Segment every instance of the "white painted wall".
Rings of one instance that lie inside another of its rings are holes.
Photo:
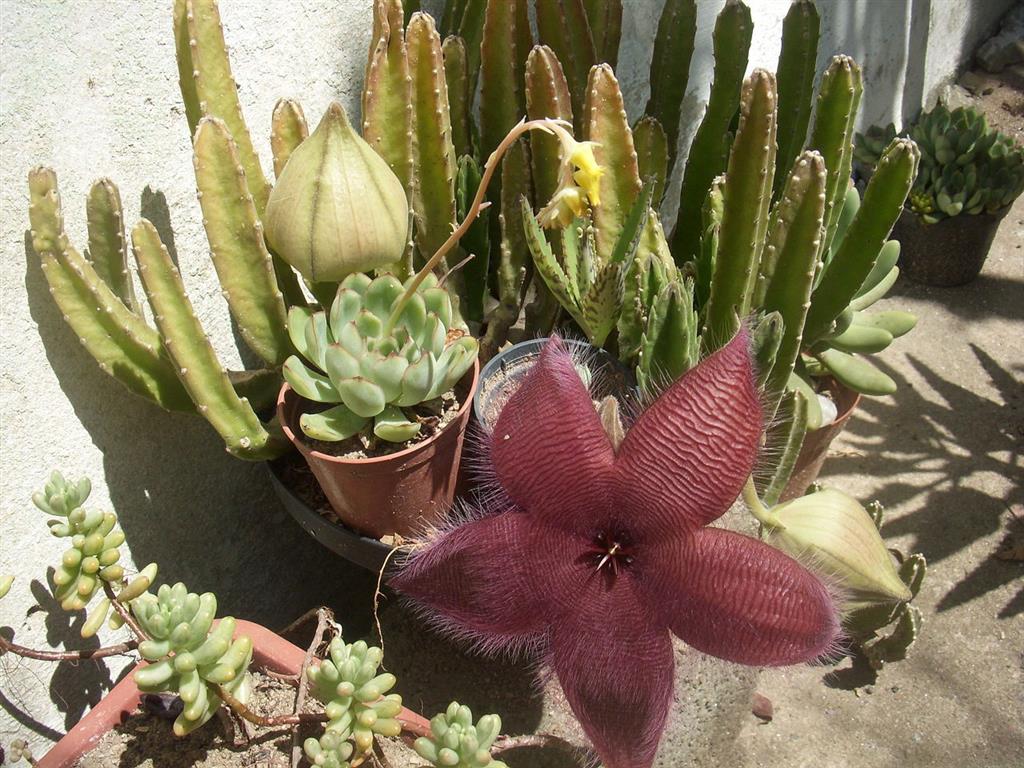
[[[23,644],[84,646],[66,617],[31,610],[47,594],[38,582],[63,548],[45,534],[44,517],[28,501],[52,468],[93,477],[95,505],[116,507],[139,565],[158,559],[168,580],[187,579],[195,590],[217,589],[224,610],[279,626],[307,607],[323,602],[364,607],[372,586],[367,575],[351,571],[304,538],[274,501],[262,468],[228,458],[212,430],[198,418],[163,413],[106,378],[72,336],[50,299],[36,259],[26,248],[27,210],[26,171],[36,163],[57,169],[70,237],[80,246],[85,242],[84,197],[93,178],[109,175],[120,187],[129,224],[142,214],[159,221],[168,211],[186,287],[223,360],[237,363],[228,315],[209,259],[194,190],[187,129],[178,93],[169,8],[172,0],[1,0],[0,5],[0,511],[0,573],[19,573],[19,579],[0,607],[0,624],[13,626]],[[267,160],[271,107],[281,95],[300,98],[312,123],[332,98],[356,110],[370,28],[370,0],[316,1],[222,0],[222,14],[242,101],[258,152]],[[914,112],[927,92],[947,74],[1012,0],[819,0],[823,17],[822,66],[834,52],[849,52],[865,65],[865,120],[886,122],[893,114]],[[0,659],[0,744],[28,736],[40,747],[72,725],[118,674],[120,664],[63,666]],[[620,74],[631,116],[637,117],[647,100],[647,66],[661,0],[627,0]],[[694,127],[704,104],[712,67],[710,31],[721,0],[701,2],[700,27],[686,111]],[[756,25],[750,66],[775,67],[786,0],[750,0]]]

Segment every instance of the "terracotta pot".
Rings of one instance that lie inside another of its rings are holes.
[[[302,438],[298,423],[304,401],[285,383],[278,398],[277,411],[282,430],[304,457],[339,518],[354,530],[376,538],[393,534],[411,536],[441,519],[452,503],[458,478],[462,447],[480,372],[478,361],[455,388],[462,404],[455,419],[433,437],[399,452],[384,456],[364,459],[344,459],[316,451]]]
[[[793,472],[780,500],[787,501],[803,495],[811,484],[816,481],[826,457],[831,443],[841,432],[860,400],[860,394],[834,380],[829,380],[827,387],[835,402],[838,410],[837,418],[829,425],[807,433],[798,456]]]
[[[913,211],[905,209],[894,227],[892,238],[901,243],[899,265],[904,275],[917,282],[934,286],[947,287],[965,284],[975,279],[981,271],[1000,224],[1010,210],[1009,205],[1000,211],[973,215],[963,214],[943,219],[934,224],[927,224]]]
[[[141,695],[133,680],[133,675],[129,674],[119,683],[42,758],[37,763],[37,768],[72,768],[82,756],[89,752],[104,735],[122,722],[138,709]],[[253,659],[255,666],[281,674],[294,675],[300,671],[306,652],[258,624],[238,619],[236,634],[249,636],[253,642]],[[398,717],[406,730],[420,735],[429,730],[429,722],[418,714],[404,708]]]

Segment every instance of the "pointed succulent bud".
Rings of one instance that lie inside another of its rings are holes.
[[[912,597],[907,585],[902,580],[871,516],[856,500],[834,489],[825,489],[776,506],[771,511],[774,523],[767,540],[771,544],[795,557],[809,557],[822,569],[837,578],[841,587],[848,592],[851,600],[883,602],[906,601]]]
[[[370,271],[398,260],[407,244],[408,204],[404,186],[385,161],[355,132],[340,104],[332,103],[314,132],[293,151],[272,192],[266,210],[266,236],[271,247],[306,278],[315,282],[339,281],[352,273]]]

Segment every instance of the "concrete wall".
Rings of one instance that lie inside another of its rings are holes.
[[[0,573],[19,573],[19,579],[0,607],[0,624],[12,626],[23,644],[86,646],[76,635],[82,618],[34,611],[36,602],[52,608],[43,585],[46,565],[58,559],[63,547],[45,535],[44,518],[28,501],[52,468],[93,477],[95,505],[116,508],[138,564],[159,560],[166,580],[186,579],[195,590],[216,589],[224,611],[278,626],[320,602],[364,609],[373,586],[367,575],[351,571],[306,539],[275,502],[262,467],[230,459],[205,421],[165,413],[126,392],[99,370],[66,327],[49,296],[36,258],[27,243],[26,170],[39,163],[57,169],[70,238],[80,246],[85,242],[84,197],[93,178],[108,175],[119,184],[129,224],[141,214],[172,230],[184,282],[220,356],[230,365],[239,361],[228,316],[208,255],[194,192],[187,131],[178,93],[168,0],[68,0],[4,0],[0,14],[0,357]],[[267,161],[270,110],[279,96],[300,97],[312,122],[333,98],[356,110],[369,32],[369,0],[325,4],[311,0],[223,0],[222,14],[243,105],[258,150]],[[895,113],[916,111],[923,94],[953,67],[1008,1],[819,0],[823,17],[822,64],[835,52],[847,51],[866,64],[865,120],[886,122]],[[0,745],[16,737],[31,737],[41,748],[73,724],[119,674],[121,663],[55,666],[5,657],[0,663]],[[647,66],[661,0],[628,1],[620,73],[631,116],[638,116],[647,99]],[[703,107],[712,66],[710,31],[721,0],[701,1],[700,27],[686,111],[694,127]],[[750,65],[775,68],[785,1],[750,0],[757,28]],[[922,46],[918,33],[943,42]]]

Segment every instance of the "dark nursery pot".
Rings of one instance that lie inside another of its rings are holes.
[[[540,355],[549,339],[539,338],[522,342],[508,348],[491,359],[484,367],[480,375],[480,384],[474,397],[473,408],[475,420],[487,433],[492,429],[503,406],[519,387],[523,378]],[[625,399],[634,395],[635,381],[632,371],[607,351],[578,340],[562,339],[564,343],[572,353],[587,361],[594,377],[592,390],[597,397],[615,395]]]
[[[480,372],[479,362],[475,360],[473,368],[455,387],[462,404],[454,420],[429,439],[390,455],[361,459],[344,459],[316,451],[300,437],[299,419],[304,401],[285,383],[278,397],[277,414],[283,431],[305,459],[331,505],[341,520],[356,531],[377,538],[389,535],[413,536],[440,520],[452,504],[458,478],[463,443]]]
[[[37,768],[71,768],[101,740],[104,735],[134,713],[139,707],[141,694],[130,673],[120,682],[44,756],[36,764]],[[249,636],[253,643],[253,661],[257,667],[285,675],[295,675],[301,670],[305,655],[303,650],[258,624],[238,619],[236,634]],[[405,728],[418,733],[429,729],[429,723],[416,713],[403,709],[398,718]]]
[[[995,213],[963,214],[943,219],[934,224],[926,224],[919,215],[905,208],[893,229],[892,238],[901,243],[899,263],[901,272],[916,282],[933,286],[948,287],[969,283],[977,277],[982,269],[1000,224],[1010,210],[1009,206]]]
[[[859,393],[833,380],[828,380],[827,387],[837,407],[837,417],[832,423],[819,429],[807,432],[791,476],[779,501],[787,501],[804,495],[811,484],[817,480],[831,444],[836,437],[841,433],[860,400]]]

